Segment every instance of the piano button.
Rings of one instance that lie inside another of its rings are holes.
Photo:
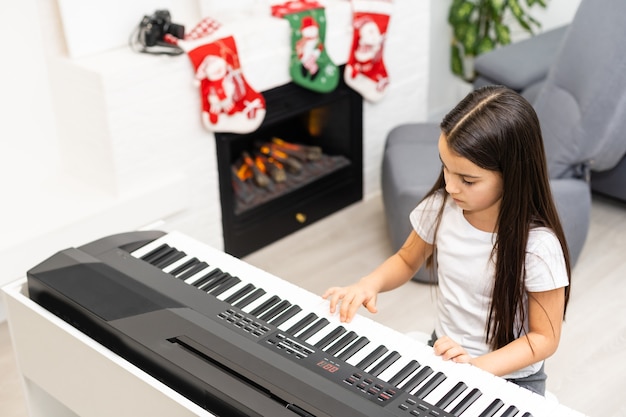
[[[244,286],[238,289],[233,293],[229,295],[224,293],[224,297],[218,297],[218,298],[231,305],[244,297],[250,293],[255,289],[255,286],[251,284],[245,284]]]
[[[286,333],[293,335],[301,330],[315,321],[318,317],[315,313],[310,313],[307,315],[292,326],[286,330]]]
[[[210,266],[205,262],[199,262],[194,264],[183,272],[175,276],[179,279],[183,281],[204,270]]]
[[[363,336],[362,336],[349,346],[343,351],[337,355],[337,358],[344,361],[349,362],[354,355],[359,352],[363,350],[365,346],[369,344],[369,339]]]
[[[346,332],[346,328],[342,326],[338,326],[340,327],[336,327],[321,340],[313,345],[317,348],[322,349],[326,348],[326,347],[335,341],[339,338]]]
[[[229,278],[227,280],[217,287],[212,290],[208,293],[216,297],[221,294],[237,285],[237,284],[241,283],[241,279],[237,277],[231,276],[229,274]]]
[[[296,335],[301,341],[306,341],[329,324],[329,320],[325,318],[322,318],[304,330],[300,333]]]
[[[268,322],[291,306],[290,302],[286,300],[282,300],[282,301],[273,307],[268,311],[258,318],[264,321]]]
[[[393,351],[383,359],[374,366],[374,367],[367,371],[370,374],[377,377],[385,370],[399,359],[401,355],[397,351]]]
[[[265,301],[260,305],[251,311],[250,314],[256,317],[258,317],[262,314],[281,301],[280,297],[279,297],[275,295]]]
[[[466,384],[462,382],[458,382],[450,389],[436,402],[429,400],[429,395],[424,399],[428,402],[435,403],[435,406],[444,409],[447,407],[463,393],[468,388]],[[445,384],[441,384],[440,387],[444,385]],[[430,394],[436,394],[434,392]]]
[[[422,366],[416,374],[411,377],[407,382],[400,387],[403,391],[411,392],[419,385],[428,377],[433,373],[433,369],[428,366]]]
[[[457,416],[463,415],[465,417],[463,413],[477,400],[482,396],[482,392],[477,388],[473,388],[470,392],[457,403],[449,412],[454,415]]]
[[[265,290],[261,288],[257,288],[257,289],[253,291],[253,292],[246,296],[241,300],[237,302],[234,306],[242,309],[265,294]]]
[[[169,245],[165,244],[161,244],[161,245],[144,255],[140,257],[140,259],[146,262],[151,263],[156,259],[160,258],[160,257],[169,252],[171,248]]]
[[[289,309],[274,319],[270,321],[270,325],[271,324],[275,326],[278,327],[296,315],[302,311],[301,307],[297,305],[292,305]]]
[[[440,384],[447,378],[442,372],[436,372],[433,376],[424,382],[414,393],[414,395],[421,399],[423,399],[430,393]]]
[[[173,263],[185,257],[187,253],[176,250],[172,248],[172,249],[168,254],[157,259],[151,262],[154,266],[160,269],[163,269]]]
[[[393,386],[397,386],[404,381],[407,377],[418,369],[420,365],[418,361],[413,359],[408,363],[399,371],[386,381]]]
[[[326,353],[334,356],[340,351],[358,338],[357,334],[353,331],[351,331],[346,334],[339,340],[333,344],[332,344],[326,349],[324,349]]]
[[[170,274],[175,276],[177,277],[200,263],[200,261],[195,257],[191,257],[193,258],[189,259],[169,272]]]
[[[356,367],[362,370],[365,370],[389,350],[384,345],[380,345],[369,354],[356,365]]]

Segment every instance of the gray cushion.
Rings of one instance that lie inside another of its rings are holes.
[[[480,55],[474,60],[474,68],[484,80],[478,81],[481,85],[494,83],[505,85],[517,91],[521,91],[531,84],[545,78],[549,69],[553,62],[568,26],[567,25],[544,32],[528,39],[511,44]],[[474,82],[475,87],[479,86]]]

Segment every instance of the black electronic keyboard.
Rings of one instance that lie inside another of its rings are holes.
[[[390,416],[471,417],[581,416],[577,412],[474,367],[444,361],[434,355],[431,348],[360,315],[347,325],[329,314],[328,302],[319,297],[233,257],[176,232],[143,231],[110,236],[79,247],[62,250],[27,272],[29,297],[94,339],[215,415],[224,416]]]

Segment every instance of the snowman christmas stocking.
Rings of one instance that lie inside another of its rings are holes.
[[[291,30],[291,55],[289,71],[293,82],[298,85],[317,92],[324,93],[333,91],[338,84],[340,75],[338,68],[331,60],[326,52],[324,43],[325,39],[326,19],[324,7],[316,1],[306,0],[292,0],[284,3],[272,6],[272,16],[284,18],[289,22]]]
[[[380,100],[386,92],[389,82],[387,72],[383,60],[383,48],[392,5],[392,0],[352,0],[353,12],[353,41],[351,51],[344,72],[344,80],[350,87],[361,94],[367,100],[373,102]]]
[[[205,18],[182,40],[175,41],[187,54],[195,70],[195,79],[200,91],[202,108],[202,121],[205,128],[213,132],[249,133],[256,130],[264,119],[266,111],[265,101],[262,95],[251,88],[244,77],[240,64],[235,40],[224,31],[219,23],[209,18]]]

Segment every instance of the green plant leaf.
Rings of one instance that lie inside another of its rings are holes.
[[[461,23],[465,22],[469,22],[472,14],[476,7],[476,5],[470,1],[460,0],[455,0],[450,8],[448,17],[448,21],[454,26]]]
[[[532,33],[532,29],[529,24],[525,19],[525,13],[519,4],[517,0],[509,0],[509,6],[511,11],[518,22],[522,28],[528,32]]]
[[[463,38],[458,40],[462,43],[466,55],[475,55],[475,49],[477,44],[479,29],[477,24],[468,24],[465,30]]]
[[[494,49],[495,47],[495,43],[491,38],[487,37],[483,37],[478,43],[475,51],[476,55],[479,55],[490,51]]]
[[[495,26],[495,30],[497,42],[502,45],[506,45],[510,43],[511,42],[510,31],[509,27],[500,23],[496,23]]]
[[[458,76],[463,77],[464,75],[464,71],[463,60],[460,48],[456,45],[452,45],[450,50],[451,54],[450,58],[451,60],[451,69],[453,73]]]
[[[506,5],[506,4],[505,0],[489,0],[489,3],[492,10],[494,14],[498,15],[498,16],[502,14]]]

